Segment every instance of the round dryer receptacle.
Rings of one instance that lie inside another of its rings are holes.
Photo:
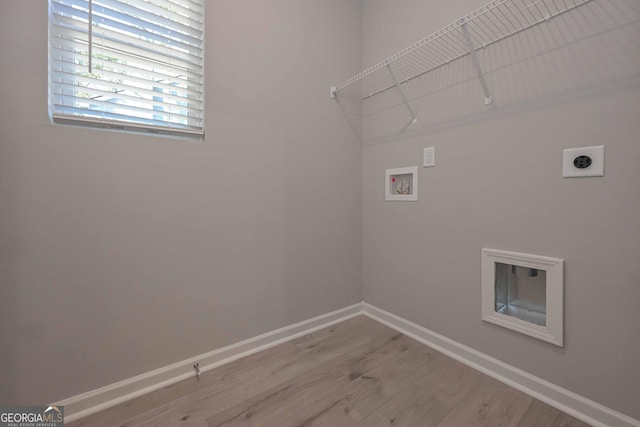
[[[573,162],[574,166],[579,169],[583,169],[587,168],[592,164],[592,160],[590,156],[582,155],[576,157]]]

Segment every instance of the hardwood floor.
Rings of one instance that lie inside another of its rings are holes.
[[[200,379],[189,379],[66,425],[69,426],[196,426],[200,427],[263,426],[286,427],[396,426],[445,427],[475,426],[550,427],[582,427],[588,425],[452,359],[365,316],[359,316],[352,319],[244,358],[202,374]]]

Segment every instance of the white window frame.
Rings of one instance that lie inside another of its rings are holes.
[[[49,0],[49,114],[53,123],[153,134],[204,139],[204,0]]]

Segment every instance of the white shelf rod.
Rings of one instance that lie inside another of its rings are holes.
[[[472,60],[475,69],[478,75],[485,97],[485,105],[490,105],[492,102],[492,98],[489,92],[488,87],[477,56],[476,50],[471,39],[466,23],[462,19],[461,25],[461,29],[463,33],[465,41],[468,47]]]
[[[339,91],[391,64],[424,47],[435,43],[441,39],[448,38],[452,32],[460,29],[461,22],[467,23],[491,13],[497,8],[504,4],[507,6],[515,0],[494,0],[465,16],[454,23],[443,28],[375,65],[339,84],[331,87],[330,93],[332,98],[336,97]],[[532,0],[530,5],[540,12],[544,12],[542,18],[528,23],[517,22],[522,27],[513,29],[495,39],[482,42],[482,48],[492,45],[506,38],[519,33],[543,22],[547,22],[552,18],[573,10],[594,0],[550,0],[551,4],[556,5],[555,10],[550,9],[544,0]],[[396,83],[401,85],[448,64],[471,53],[465,52],[448,57],[445,60],[423,70]],[[369,98],[384,92],[397,85],[392,84],[380,88],[362,96],[362,100]]]
[[[458,27],[458,22],[445,27],[406,48],[383,61],[367,69],[334,87],[336,92],[375,72],[379,69],[402,58],[418,49],[452,31]],[[495,0],[462,18],[468,20],[481,15],[494,8],[510,0]],[[460,57],[456,58],[452,58],[439,66],[444,65]],[[370,94],[366,97],[370,97],[383,91]],[[424,71],[421,75],[429,71],[439,67],[433,67],[432,69]],[[404,83],[414,78],[413,77],[400,83]],[[382,91],[390,89],[389,86]],[[466,56],[465,54],[459,57]]]
[[[416,124],[417,122],[417,118],[415,114],[410,106],[404,93],[390,65],[391,64],[387,64],[387,68],[392,79],[395,83],[395,85],[403,100],[408,110],[411,115],[412,119],[410,123],[412,124]]]

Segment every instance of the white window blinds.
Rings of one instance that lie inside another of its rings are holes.
[[[202,137],[204,133],[204,0],[49,0],[50,94],[50,112],[54,122],[144,132]]]

